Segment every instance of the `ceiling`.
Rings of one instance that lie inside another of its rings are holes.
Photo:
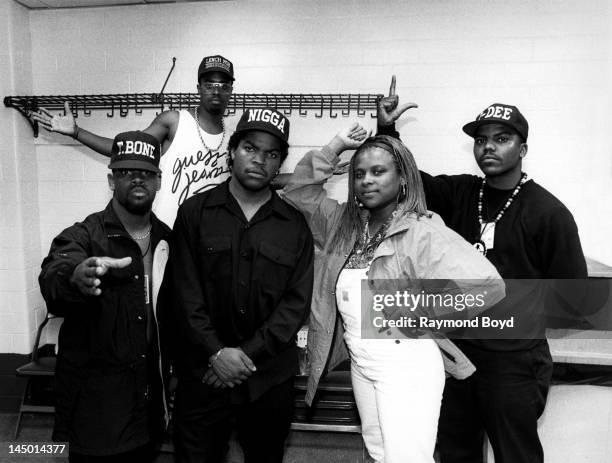
[[[179,3],[191,1],[216,1],[214,0],[14,0],[18,3],[29,9],[49,9],[72,8],[109,6],[132,5],[154,4],[165,3]]]

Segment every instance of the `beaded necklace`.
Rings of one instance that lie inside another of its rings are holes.
[[[222,133],[221,141],[218,146],[214,149],[207,146],[202,136],[200,126],[199,116],[197,111],[197,107],[193,110],[194,115],[194,119],[196,123],[196,130],[203,146],[205,151],[218,151],[221,147],[225,138],[226,133],[223,119],[221,119]]]
[[[367,268],[373,259],[374,253],[378,246],[384,239],[389,228],[393,220],[397,214],[397,210],[395,210],[378,230],[373,237],[370,237],[369,232],[369,216],[365,221],[362,233],[360,235],[356,241],[344,268],[349,269],[354,269]]]
[[[490,224],[496,225],[517,196],[525,182],[527,181],[528,177],[526,173],[521,173],[521,179],[510,196],[495,218],[492,222],[486,222],[483,220],[482,211],[484,188],[486,182],[486,178],[483,178],[479,191],[478,202],[478,219],[480,227],[480,234],[477,241],[473,245],[476,249],[484,255],[486,256],[487,248],[482,238],[486,228]]]

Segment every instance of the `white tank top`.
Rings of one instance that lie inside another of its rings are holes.
[[[162,171],[161,189],[157,194],[153,207],[154,213],[171,228],[174,223],[178,207],[186,199],[196,194],[212,188],[226,180],[230,174],[228,165],[229,155],[227,145],[229,134],[226,135],[221,146],[217,149],[223,138],[223,134],[211,135],[200,128],[190,111],[180,109],[178,126],[174,138],[167,151],[162,155],[159,166]],[[204,147],[202,140],[215,151]],[[198,134],[199,129],[202,139]]]

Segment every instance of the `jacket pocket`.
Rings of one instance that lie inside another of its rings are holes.
[[[253,279],[257,281],[270,292],[274,294],[274,300],[283,293],[297,262],[297,256],[287,250],[266,242],[262,242],[259,247],[257,256],[254,263],[253,274]]]
[[[294,267],[297,260],[297,256],[296,255],[276,246],[269,243],[264,242],[260,244],[259,253],[274,264],[279,264],[288,267]]]
[[[231,252],[232,248],[231,237],[227,236],[205,236],[201,238],[200,247],[200,258],[203,272],[202,275],[205,279],[216,279],[222,277],[227,277],[231,275],[232,265],[232,259]]]

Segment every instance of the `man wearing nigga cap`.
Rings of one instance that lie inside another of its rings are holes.
[[[143,132],[153,135],[162,146],[162,156],[159,167],[165,174],[162,178],[160,191],[153,206],[155,214],[169,226],[173,225],[178,206],[187,198],[220,184],[227,179],[229,173],[226,131],[223,118],[233,90],[234,74],[233,64],[221,55],[205,56],[197,69],[197,88],[201,102],[197,108],[162,111]],[[32,114],[32,119],[40,123],[47,130],[68,135],[94,150],[106,156],[111,156],[112,140],[95,134],[77,125],[67,102],[65,102],[65,115],[54,115],[43,108]]]
[[[297,371],[296,334],[309,314],[313,279],[313,240],[307,224],[301,214],[278,197],[269,187],[288,153],[289,120],[275,109],[246,109],[229,141],[232,173],[229,180],[213,189],[185,201],[179,208],[173,232],[174,245],[169,260],[166,283],[174,288],[174,318],[176,329],[175,373],[178,378],[174,413],[176,459],[182,462],[223,461],[231,432],[235,428],[247,462],[281,462],[293,409],[293,378]]]
[[[428,209],[440,214],[448,226],[460,234],[493,263],[506,282],[508,296],[491,310],[495,318],[501,320],[516,316],[515,334],[503,338],[496,329],[480,330],[475,337],[454,340],[476,367],[476,373],[463,381],[447,377],[439,423],[438,446],[442,463],[483,462],[483,438],[485,430],[491,443],[496,463],[544,462],[543,450],[537,432],[537,421],[544,409],[552,372],[552,360],[545,336],[544,309],[550,310],[549,302],[539,293],[526,291],[524,283],[511,290],[516,279],[532,280],[545,279],[583,279],[587,277],[585,260],[573,216],[559,200],[523,172],[523,159],[527,154],[528,122],[517,107],[495,102],[479,113],[474,120],[463,126],[463,131],[474,139],[473,153],[484,178],[473,175],[440,175],[435,177],[422,172]],[[379,133],[398,135],[393,124],[405,110],[416,105],[408,103],[400,105],[395,90],[395,75],[389,96],[381,100],[378,113]]]
[[[156,449],[167,423],[160,355],[158,315],[158,294],[167,259],[170,229],[150,211],[160,182],[160,146],[155,136],[142,132],[126,132],[116,136],[113,142],[108,182],[113,196],[105,210],[90,215],[84,220],[64,230],[53,240],[49,254],[44,260],[39,280],[41,291],[50,312],[64,318],[59,335],[59,347],[56,371],[56,415],[53,440],[70,442],[70,462],[90,461],[129,462],[154,460]]]

